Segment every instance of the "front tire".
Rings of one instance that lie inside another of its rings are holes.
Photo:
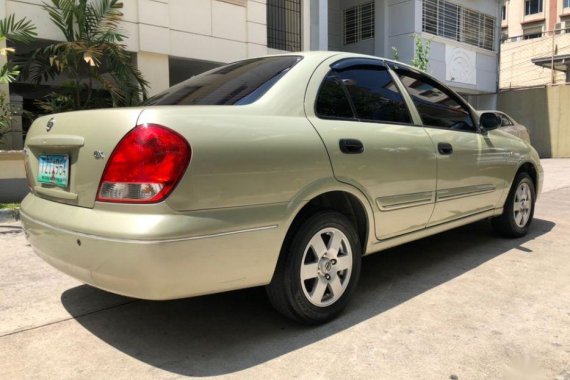
[[[294,231],[284,244],[274,277],[267,287],[267,292],[272,305],[281,313],[291,319],[308,324],[320,324],[333,319],[344,309],[356,287],[360,275],[361,259],[360,241],[353,225],[344,215],[335,211],[323,211],[315,214],[302,223]]]
[[[533,218],[536,195],[534,184],[531,178],[525,171],[517,175],[507,198],[502,215],[492,219],[492,224],[497,232],[506,237],[514,238],[521,237],[527,234]]]

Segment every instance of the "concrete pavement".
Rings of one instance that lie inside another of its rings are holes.
[[[113,295],[82,284],[54,270],[33,254],[17,223],[0,224],[0,377],[8,379],[33,378],[175,378],[181,376],[243,378],[268,378],[489,379],[570,379],[570,160],[545,160],[546,179],[544,192],[538,203],[530,235],[521,239],[509,240],[496,237],[487,222],[476,223],[365,258],[361,281],[355,299],[340,318],[324,326],[313,328],[299,326],[284,319],[272,310],[261,288],[168,302],[147,302]]]

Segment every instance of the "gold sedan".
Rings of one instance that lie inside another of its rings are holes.
[[[321,323],[336,317],[347,304],[357,285],[363,256],[488,217],[504,236],[515,237],[526,234],[531,224],[536,197],[542,187],[543,173],[536,151],[527,143],[501,130],[495,115],[479,115],[460,96],[430,76],[405,65],[376,57],[334,52],[308,52],[256,58],[226,65],[177,84],[138,108],[92,110],[53,115],[36,119],[26,138],[26,167],[31,192],[21,204],[23,226],[33,249],[48,263],[81,281],[112,292],[152,300],[172,299],[265,285],[272,304],[286,316],[305,323]]]

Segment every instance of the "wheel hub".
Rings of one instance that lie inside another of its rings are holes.
[[[333,265],[332,260],[325,256],[323,256],[319,261],[318,267],[319,269],[319,274],[324,275],[328,274],[332,271]]]

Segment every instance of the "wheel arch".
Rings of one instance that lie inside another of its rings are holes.
[[[317,212],[324,210],[334,210],[343,214],[352,222],[355,227],[359,237],[362,254],[365,254],[371,238],[375,237],[374,230],[374,218],[372,208],[366,196],[351,186],[337,182],[337,186],[333,187],[328,186],[320,191],[311,192],[310,196],[305,195],[302,202],[292,202],[298,204],[290,215],[282,245],[283,246],[305,220]]]
[[[514,180],[520,173],[525,172],[530,176],[533,182],[536,191],[538,191],[539,179],[539,174],[535,165],[530,161],[523,161],[519,166],[513,178],[513,182],[515,181]]]

